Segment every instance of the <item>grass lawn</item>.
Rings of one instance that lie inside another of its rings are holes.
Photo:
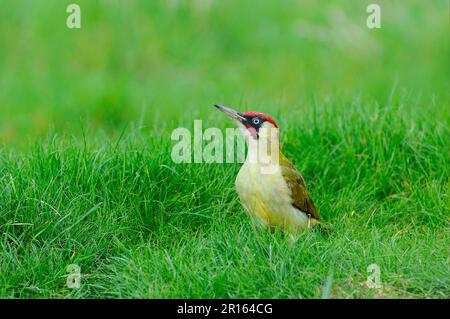
[[[174,1],[79,1],[84,20],[80,31],[65,28],[66,10],[60,1],[0,1],[0,62],[0,179],[0,298],[154,298],[181,297],[342,298],[448,298],[450,294],[449,248],[450,176],[450,149],[448,1],[409,1],[394,3],[380,0],[383,10],[383,28],[375,31],[365,27],[367,1],[354,5],[347,1],[296,1],[226,2],[194,1],[190,4]],[[296,243],[277,232],[273,234],[254,227],[240,205],[233,184],[241,164],[174,164],[171,158],[171,130],[181,126],[192,128],[194,119],[203,119],[203,127],[232,127],[231,123],[211,105],[217,101],[244,111],[263,111],[274,117],[280,126],[283,152],[303,174],[324,223],[332,229],[329,235],[305,231]],[[82,274],[80,289],[69,289],[66,284],[69,264],[79,265]],[[366,286],[369,264],[380,267],[381,289]]]

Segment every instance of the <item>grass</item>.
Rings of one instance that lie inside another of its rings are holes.
[[[290,126],[283,132],[285,152],[303,172],[325,222],[333,227],[333,234],[305,233],[296,244],[278,234],[273,235],[253,228],[239,204],[234,188],[234,179],[240,164],[173,164],[170,157],[170,146],[165,137],[148,138],[137,128],[107,145],[81,143],[75,139],[60,137],[40,141],[25,154],[1,153],[1,231],[2,271],[0,277],[1,295],[5,297],[298,297],[320,297],[328,272],[333,271],[332,297],[447,297],[449,292],[448,251],[450,240],[448,221],[448,127],[442,123],[426,120],[424,115],[416,115],[414,119],[397,115],[406,113],[399,107],[376,107],[365,115],[355,107],[345,112],[324,106],[319,106],[316,113],[326,124],[320,124],[315,116],[303,117],[301,126]],[[81,265],[84,282],[79,291],[65,288],[66,268],[70,263]],[[367,265],[377,263],[381,269],[383,289],[373,291],[365,287]],[[346,126],[341,124],[349,121],[354,124]]]
[[[287,1],[282,5],[266,0],[257,5],[238,1],[181,3],[134,1],[124,2],[79,1],[84,16],[81,31],[64,28],[66,12],[60,1],[2,1],[0,7],[0,38],[4,44],[0,49],[0,221],[0,298],[164,298],[168,297],[407,298],[447,298],[450,294],[449,264],[450,156],[449,76],[448,1],[436,1],[435,6],[412,0],[405,4],[380,1],[383,9],[383,28],[374,32],[365,29],[365,1],[356,6],[340,0],[325,3]],[[329,235],[306,231],[295,244],[279,233],[271,234],[253,226],[242,210],[233,185],[240,164],[174,164],[171,157],[170,131],[179,126],[192,127],[194,119],[203,119],[203,128],[232,126],[212,105],[216,101],[244,110],[261,110],[273,116],[280,125],[283,151],[303,174],[324,222],[333,229]],[[80,290],[66,287],[67,267],[72,263],[81,266],[82,280]],[[375,262],[380,267],[382,289],[367,288],[367,267]]]

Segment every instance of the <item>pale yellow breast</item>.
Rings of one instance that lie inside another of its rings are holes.
[[[291,204],[290,192],[288,187],[282,176],[280,169],[273,173],[269,174],[263,174],[261,170],[260,164],[245,162],[238,174],[236,181],[236,188],[242,204],[246,208],[247,212],[264,226],[279,226],[283,229],[286,227],[294,228],[300,226],[304,227],[307,223],[307,219],[306,215],[294,208]]]

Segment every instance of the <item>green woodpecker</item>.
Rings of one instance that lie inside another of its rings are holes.
[[[248,214],[263,226],[272,230],[277,227],[293,236],[300,230],[309,228],[319,223],[320,216],[311,198],[308,193],[304,179],[291,162],[282,154],[279,139],[279,131],[278,126],[272,118],[262,113],[256,112],[247,112],[241,113],[219,104],[214,105],[235,122],[243,131],[248,147],[247,157],[237,176],[236,183],[236,188],[241,202]]]

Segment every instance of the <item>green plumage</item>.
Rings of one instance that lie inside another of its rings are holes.
[[[287,184],[291,194],[292,201],[292,205],[303,212],[310,215],[317,220],[320,220],[320,216],[312,200],[307,191],[307,187],[303,178],[294,165],[280,152],[279,158],[282,175]]]

